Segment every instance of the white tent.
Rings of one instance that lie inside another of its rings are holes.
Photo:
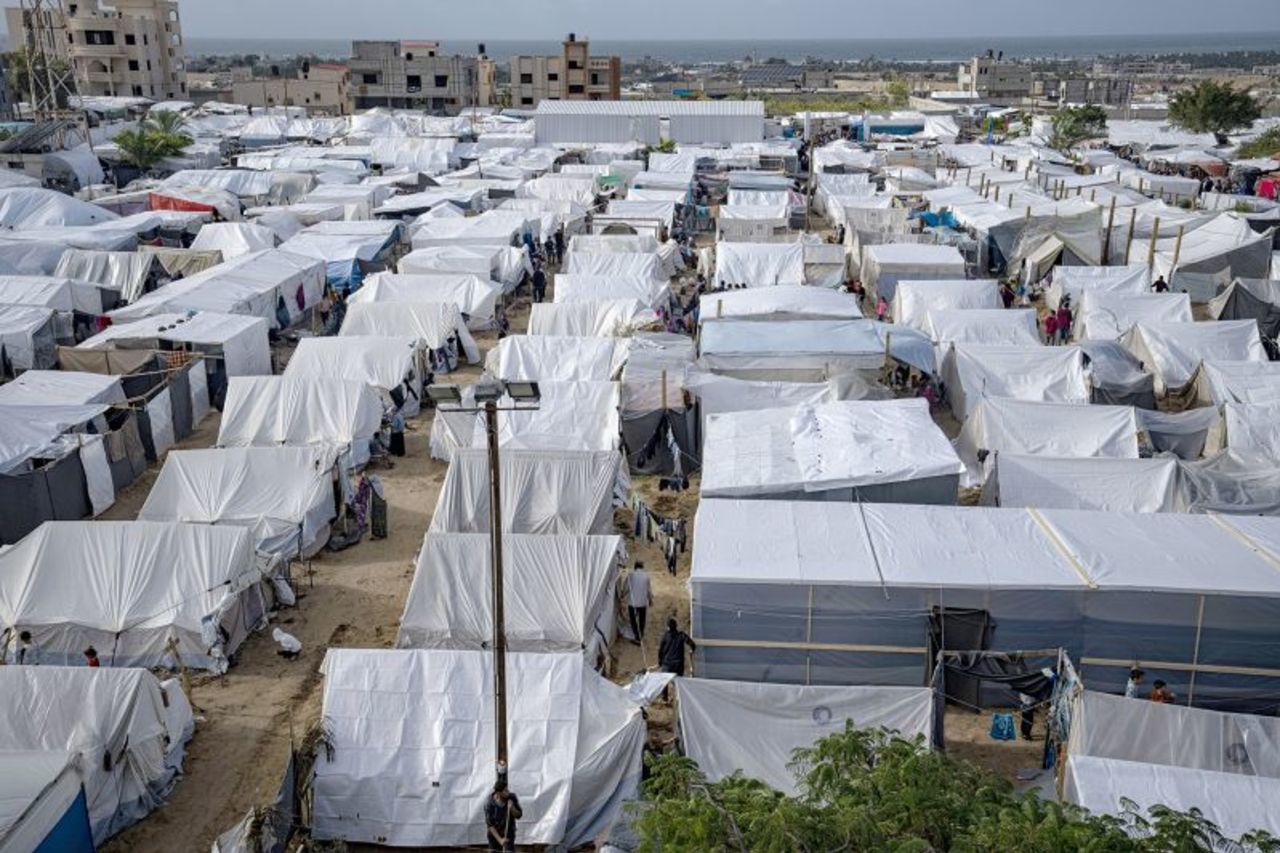
[[[984,502],[989,502],[986,489],[995,488],[993,497],[1003,507],[1082,509],[1118,512],[1172,512],[1178,510],[1178,461],[1173,458],[1136,459],[1098,458],[1057,458],[1001,453],[996,456],[994,472],[984,490]]]
[[[863,246],[860,277],[868,292],[893,303],[897,282],[905,280],[941,280],[964,279],[966,270],[964,258],[956,248],[950,246],[908,243],[888,243]]]
[[[70,248],[62,254],[53,273],[55,277],[92,282],[107,290],[115,292],[123,303],[131,303],[143,294],[154,266],[154,255],[132,251],[98,251]]]
[[[286,378],[339,379],[363,382],[383,392],[407,418],[414,416],[420,411],[423,377],[419,369],[419,359],[422,346],[416,337],[353,336],[352,337],[304,338],[299,343],[283,374]]]
[[[967,469],[963,486],[978,486],[985,479],[984,464],[991,464],[991,455],[1007,453],[1038,456],[1077,458],[1097,457],[1135,459],[1139,457],[1138,440],[1139,426],[1133,408],[1125,406],[1082,405],[985,397],[975,407],[956,441],[956,448]]]
[[[1014,347],[1035,347],[1041,345],[1035,309],[999,309],[975,309],[929,310],[923,329],[935,343],[944,347],[949,344],[960,345]]]
[[[40,369],[53,367],[56,360],[55,312],[48,308],[21,306],[0,305],[0,366],[0,372],[11,372],[2,366],[6,361],[13,372],[36,368]]]
[[[84,796],[94,844],[99,844],[162,805],[180,775],[183,749],[194,728],[191,709],[175,680],[162,684],[146,669],[43,666],[0,666],[0,711],[7,723],[0,730],[0,755],[19,753],[45,755],[65,762],[68,753],[74,755],[83,777]],[[9,850],[5,833],[0,829],[0,845]],[[14,851],[46,848],[17,846]],[[79,792],[80,774],[76,774],[75,794]],[[47,850],[66,850],[61,845]]]
[[[622,456],[618,451],[591,451],[510,450],[501,454],[502,522],[504,531],[513,533],[603,535],[612,533],[614,500],[621,483],[628,482]],[[487,451],[458,449],[454,452],[429,530],[435,532],[481,533],[490,531],[490,490]]]
[[[200,311],[192,314],[157,314],[125,322],[117,322],[77,346],[81,349],[129,349],[141,342],[164,341],[189,345],[196,352],[206,352],[220,360],[228,377],[271,375],[272,365],[267,321],[258,317],[219,313],[212,311]]]
[[[369,460],[369,441],[381,427],[383,407],[375,390],[366,383],[329,377],[305,378],[263,376],[230,379],[217,442],[218,447],[268,447],[283,446],[309,448],[337,447],[345,451],[345,465],[352,469],[362,466]]]
[[[1269,233],[1257,233],[1247,220],[1232,213],[1224,213],[1201,227],[1187,232],[1180,238],[1174,233],[1157,241],[1154,268],[1175,290],[1190,289],[1193,293],[1193,301],[1206,302],[1217,294],[1211,290],[1202,293],[1199,279],[1221,276],[1228,282],[1235,278],[1266,278],[1269,270],[1272,241]]]
[[[53,370],[32,370],[24,373],[12,381],[0,386],[0,405],[7,406],[87,405],[98,404],[122,404],[127,402],[120,376],[75,371]]]
[[[566,337],[543,335],[524,335],[503,338],[486,356],[486,371],[495,378],[504,381],[609,381],[616,378],[625,360],[626,344],[618,339],[598,337]]]
[[[856,297],[843,292],[808,286],[780,285],[775,287],[759,288],[706,294],[700,297],[700,321],[725,318],[737,319],[791,320],[796,319],[860,319],[862,315]]]
[[[710,781],[718,781],[740,771],[748,778],[761,780],[775,790],[791,795],[797,794],[796,774],[790,768],[795,749],[811,747],[822,738],[842,732],[848,722],[860,729],[888,728],[907,740],[919,736],[932,739],[935,707],[931,689],[925,687],[825,686],[803,686],[788,684],[766,684],[699,678],[678,678],[677,683],[680,737],[686,755],[694,760]]]
[[[180,662],[191,667],[219,671],[249,633],[265,622],[267,608],[262,591],[263,569],[254,556],[251,534],[244,529],[154,522],[47,522],[0,556],[0,624],[15,637],[19,629],[32,631],[37,662],[51,664],[79,663],[84,649],[93,644],[107,666],[172,666]],[[176,656],[168,646],[176,641]]]
[[[578,652],[592,665],[614,638],[616,603],[614,592],[623,542],[619,536],[509,535],[503,537],[506,631],[508,650],[516,652]],[[398,648],[439,648],[481,650],[489,648],[493,638],[492,598],[490,581],[492,540],[488,534],[434,533],[425,536],[401,620],[396,644]]]
[[[1154,293],[1132,294],[1086,291],[1080,303],[1073,330],[1075,339],[1119,340],[1129,329],[1138,324],[1189,323],[1193,320],[1190,296],[1184,293]]]
[[[461,245],[444,245],[416,250],[404,255],[397,263],[397,271],[403,274],[469,274],[501,282],[509,289],[518,284],[525,273],[532,273],[532,267],[525,249],[507,246]]]
[[[473,246],[504,247],[516,245],[525,232],[533,233],[537,227],[537,220],[520,211],[488,211],[477,216],[460,219],[452,218],[435,218],[420,222],[412,236],[412,248],[416,250],[437,247]]]
[[[1090,385],[1082,351],[1076,347],[1016,346],[984,346],[966,344],[953,346],[944,361],[942,372],[953,412],[961,422],[965,421],[984,397],[993,397],[1029,401],[1088,404],[1091,399]]]
[[[1069,297],[1072,305],[1079,307],[1085,293],[1134,296],[1150,292],[1151,276],[1149,267],[1145,264],[1132,264],[1128,266],[1059,266],[1054,269],[1052,285],[1045,290],[1045,301],[1049,308],[1056,310],[1064,297]]]
[[[235,223],[212,223],[202,226],[191,246],[193,250],[221,251],[223,258],[227,260],[254,252],[275,248],[277,244],[276,232],[270,228],[263,225],[239,222]]]
[[[553,299],[556,304],[590,301],[625,299],[636,299],[649,309],[667,305],[671,293],[669,282],[640,274],[608,275],[583,275],[562,273],[554,276]]]
[[[378,273],[369,277],[358,291],[348,299],[349,307],[361,303],[439,302],[456,304],[466,319],[469,329],[476,330],[496,328],[497,319],[497,305],[503,293],[502,285],[489,279],[487,272],[483,276],[460,273],[405,274]]]
[[[315,768],[313,835],[317,838],[406,846],[465,847],[485,844],[483,805],[490,794],[494,761],[492,655],[488,651],[331,649],[324,664],[323,722],[334,740],[332,759],[322,753]],[[612,822],[625,799],[634,796],[639,781],[645,728],[640,708],[620,689],[584,666],[581,654],[508,653],[507,672],[509,695],[520,699],[509,704],[509,780],[525,811],[518,830],[520,843],[573,847],[590,841]]]
[[[894,323],[924,330],[930,312],[944,310],[975,309],[999,309],[1003,307],[997,282],[993,280],[921,281],[901,280],[895,289],[891,311]]]
[[[100,287],[94,283],[44,276],[0,275],[0,305],[20,305],[49,308],[62,312],[78,312],[94,315],[101,314],[103,310],[103,296]]]
[[[1255,404],[1229,402],[1222,406],[1226,446],[1235,456],[1272,462],[1280,462],[1280,402],[1259,403]]]
[[[432,350],[446,349],[453,340],[455,351],[460,350],[472,365],[480,361],[479,350],[457,305],[451,302],[374,302],[354,303],[349,306],[339,333],[339,337],[366,336],[379,336],[415,338]]]
[[[1123,340],[1125,347],[1155,375],[1157,393],[1182,389],[1193,379],[1201,363],[1205,361],[1243,361],[1264,362],[1268,360],[1255,319],[1234,321],[1163,323],[1141,322],[1128,331]]]
[[[1280,364],[1272,362],[1244,361],[1246,362],[1206,360],[1202,363],[1198,379],[1200,386],[1200,399],[1205,402],[1220,405],[1227,402],[1248,403],[1280,403]]]
[[[720,242],[716,244],[716,265],[714,282],[718,285],[729,284],[756,287],[784,285],[799,286],[805,284],[804,249],[802,243],[754,243]]]
[[[608,299],[610,300],[535,304],[531,306],[527,333],[534,336],[547,335],[566,337],[627,337],[640,328],[657,325],[659,321],[658,314],[635,299]]]
[[[932,343],[921,332],[867,320],[813,320],[763,323],[746,320],[715,320],[702,323],[699,343],[701,365],[710,370],[748,379],[818,381],[838,373],[859,370],[879,370],[885,363],[886,347],[893,358],[931,374],[937,373]]]
[[[284,446],[177,450],[170,452],[138,516],[140,520],[241,526],[251,530],[256,551],[286,560],[313,556],[327,541],[332,519],[337,515],[334,500],[334,466],[339,451],[331,447],[291,447]]]
[[[620,442],[619,405],[619,385],[613,382],[585,381],[568,382],[551,381],[538,383],[541,398],[539,407],[521,407],[513,401],[505,399],[498,417],[498,440],[501,447],[514,449],[596,451],[617,450]],[[448,460],[457,447],[486,447],[484,415],[474,411],[473,388],[464,388],[463,407],[473,411],[453,411],[451,404],[443,404],[437,408],[431,431],[431,453],[436,458]]]
[[[0,850],[10,853],[57,850],[61,853],[94,853],[94,845],[79,757],[76,753],[53,749],[29,751],[6,750],[0,753]]]
[[[665,283],[669,277],[665,272],[662,259],[656,251],[639,253],[613,252],[588,254],[584,252],[577,252],[566,258],[562,272],[571,275],[602,277],[611,277],[646,278]]]
[[[86,226],[115,220],[119,218],[104,208],[49,189],[16,187],[0,189],[0,225],[9,229],[22,230],[58,226]]]

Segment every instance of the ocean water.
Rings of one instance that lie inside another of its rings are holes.
[[[798,62],[810,57],[822,60],[859,60],[873,57],[890,60],[951,62],[968,58],[994,48],[1010,58],[1085,58],[1097,56],[1152,55],[1175,53],[1216,53],[1241,50],[1274,51],[1280,46],[1280,32],[1255,32],[1234,34],[938,38],[930,39],[746,40],[648,41],[591,40],[594,55],[618,55],[630,61],[648,57],[677,63],[728,62],[751,56],[760,59],[775,57]],[[231,39],[190,36],[187,40],[188,55],[255,54],[278,57],[306,54],[337,58],[350,56],[350,40],[323,39]],[[504,62],[514,55],[548,54],[560,51],[558,40],[484,41],[489,56]],[[441,40],[442,52],[473,54],[480,40]]]

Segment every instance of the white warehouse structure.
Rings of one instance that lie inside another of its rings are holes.
[[[726,145],[762,142],[764,134],[764,107],[761,101],[559,101],[543,100],[535,113],[536,144],[619,143],[636,142],[648,145],[658,144],[665,137],[682,144]]]

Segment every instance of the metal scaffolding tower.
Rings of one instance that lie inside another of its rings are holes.
[[[27,67],[28,89],[26,93],[35,121],[40,122],[65,120],[82,121],[84,116],[71,108],[78,103],[79,92],[72,65],[65,52],[67,33],[65,12],[61,0],[20,0],[23,17],[25,42],[23,52]]]

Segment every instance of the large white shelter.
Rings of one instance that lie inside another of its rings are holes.
[[[843,292],[808,286],[780,285],[779,286],[706,294],[700,298],[700,322],[713,319],[804,320],[809,319],[860,319],[862,315],[856,297]]]
[[[1163,391],[1176,392],[1192,381],[1201,363],[1206,361],[1267,362],[1268,358],[1259,334],[1257,322],[1253,320],[1208,322],[1139,322],[1126,333],[1122,342],[1155,376],[1157,394]]]
[[[803,243],[744,243],[723,241],[716,244],[715,284],[720,285],[746,285],[751,288],[782,285],[799,286],[805,284],[805,253]]]
[[[639,329],[656,325],[660,322],[657,313],[635,299],[610,299],[608,300],[535,304],[531,306],[527,333],[534,336],[547,335],[566,337],[628,337]]]
[[[1073,347],[1015,346],[988,346],[964,344],[952,346],[944,361],[942,371],[953,412],[962,423],[969,418],[983,398],[992,397],[1028,401],[1088,404],[1092,397],[1083,351]]]
[[[495,378],[504,381],[611,381],[617,377],[625,361],[626,343],[613,338],[599,337],[565,337],[546,335],[523,335],[503,338],[486,356],[486,371]]]
[[[450,350],[452,358],[461,353],[469,363],[476,364],[481,360],[479,350],[457,305],[449,302],[367,302],[350,304],[339,332],[340,337],[372,337],[385,336],[417,339],[430,350]]]
[[[899,281],[895,290],[891,311],[894,322],[918,329],[925,329],[929,314],[938,311],[952,311],[964,309],[1001,309],[1002,305],[997,282],[992,280],[918,281]]]
[[[380,391],[407,417],[417,415],[420,409],[424,378],[419,364],[423,348],[417,337],[366,336],[307,338],[301,340],[286,368],[284,376],[288,378],[341,379],[362,382]]]
[[[487,273],[483,276],[462,273],[410,274],[376,273],[368,278],[360,289],[348,299],[349,309],[359,303],[374,303],[437,302],[455,304],[462,313],[469,329],[479,330],[496,328],[497,308],[503,293],[502,285],[489,279]]]
[[[1100,458],[1058,458],[1002,453],[995,456],[994,471],[984,488],[983,503],[996,503],[1004,507],[1057,508],[1123,512],[1170,512],[1179,510],[1179,464],[1176,458],[1130,459]]]
[[[860,370],[878,371],[886,363],[886,352],[895,359],[930,374],[936,373],[934,350],[930,340],[918,331],[867,320],[814,320],[765,323],[736,319],[704,321],[699,342],[701,366],[712,371],[746,379],[786,381],[821,381],[835,374]]]
[[[887,243],[862,247],[861,279],[868,292],[893,304],[897,283],[904,280],[947,280],[964,279],[966,271],[964,258],[957,249],[951,246],[909,243]]]
[[[1184,293],[1146,293],[1140,294],[1084,292],[1073,328],[1074,338],[1119,341],[1134,326],[1140,324],[1188,323],[1193,320],[1190,296]]]

